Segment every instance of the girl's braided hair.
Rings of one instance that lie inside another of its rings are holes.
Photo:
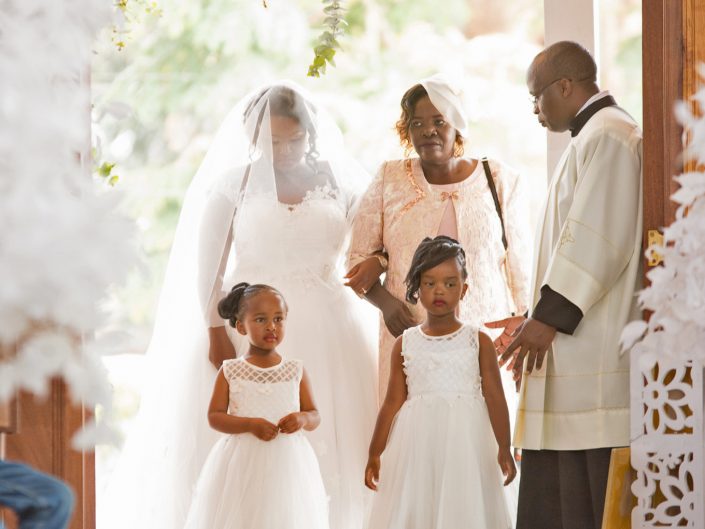
[[[415,305],[418,301],[418,293],[420,286],[421,277],[424,272],[440,264],[449,259],[456,259],[461,269],[463,280],[467,279],[466,254],[462,247],[457,240],[447,236],[440,235],[433,238],[427,237],[423,239],[417,248],[412,259],[409,271],[404,281],[407,287],[406,294],[406,300],[410,303]]]

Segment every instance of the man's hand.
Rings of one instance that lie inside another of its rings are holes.
[[[514,380],[518,380],[521,377],[524,360],[527,357],[527,364],[526,369],[528,373],[532,372],[534,368],[541,369],[545,355],[553,340],[556,334],[556,329],[546,324],[532,318],[529,318],[521,327],[516,337],[501,356],[499,362],[502,367],[508,362],[510,362],[506,369],[514,371]]]

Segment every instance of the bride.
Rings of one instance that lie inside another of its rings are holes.
[[[366,447],[376,417],[376,320],[374,314],[342,284],[343,262],[355,200],[367,185],[367,176],[343,149],[340,131],[300,88],[286,81],[255,91],[234,108],[224,122],[187,192],[170,258],[147,360],[149,365],[140,410],[99,509],[99,528],[174,529],[183,526],[196,480],[207,453],[219,435],[207,426],[206,412],[216,365],[246,349],[243,337],[230,333],[217,312],[217,304],[233,284],[241,281],[272,284],[282,292],[289,305],[287,339],[280,349],[284,355],[302,359],[309,374],[321,417],[321,426],[309,436],[318,457],[328,496],[332,529],[361,529],[365,515],[364,471]]]

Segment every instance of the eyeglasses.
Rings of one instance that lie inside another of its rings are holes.
[[[544,92],[551,86],[564,78],[560,76],[560,78],[555,79],[546,85],[540,90],[539,90],[537,94],[529,97],[531,103],[533,108],[536,108],[541,97]]]
[[[529,99],[532,105],[532,108],[536,108],[543,93],[551,86],[557,82],[564,79],[573,82],[577,83],[590,80],[594,80],[594,76],[590,76],[575,80],[568,78],[564,77],[560,77],[555,79],[546,85],[535,95],[530,95]]]

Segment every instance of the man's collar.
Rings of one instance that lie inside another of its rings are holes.
[[[604,108],[617,105],[615,99],[607,93],[607,95],[597,94],[598,97],[593,96],[594,100],[592,102],[588,100],[571,122],[569,128],[572,137],[577,136],[581,130],[593,115]]]

